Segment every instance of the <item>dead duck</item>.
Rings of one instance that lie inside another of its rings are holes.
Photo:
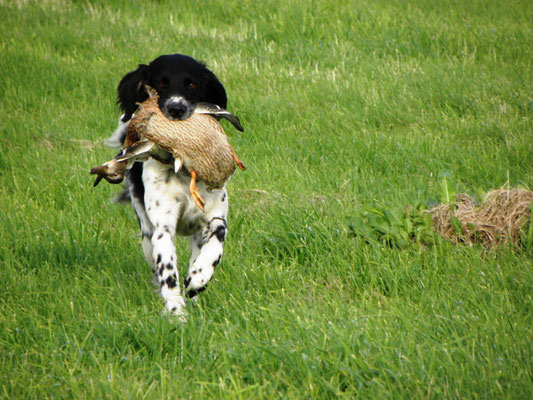
[[[238,130],[244,131],[238,118],[227,110],[209,103],[198,103],[190,117],[185,120],[169,120],[160,110],[157,103],[158,96],[155,90],[146,86],[149,98],[139,105],[137,112],[128,127],[123,150],[112,160],[98,167],[91,169],[91,173],[98,175],[93,186],[98,184],[102,178],[111,183],[118,183],[122,181],[126,169],[136,161],[144,161],[151,156],[157,158],[157,154],[163,151],[171,154],[174,158],[174,168],[176,172],[183,166],[191,173],[190,193],[197,206],[203,211],[205,203],[196,186],[197,180],[203,181],[209,189],[220,189],[234,172],[236,163],[243,171],[244,166],[235,153],[228,141],[225,132],[215,116],[228,119]]]

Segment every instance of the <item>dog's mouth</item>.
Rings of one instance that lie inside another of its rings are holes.
[[[165,116],[171,120],[184,120],[188,118],[191,114],[193,110],[192,105],[184,98],[180,96],[172,96],[166,100],[163,104],[159,104],[161,110]]]

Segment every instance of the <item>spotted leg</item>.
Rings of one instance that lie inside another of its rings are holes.
[[[180,291],[176,251],[174,241],[177,222],[182,211],[180,202],[176,200],[179,195],[179,189],[172,183],[175,178],[174,172],[166,165],[162,164],[155,160],[151,159],[144,163],[143,174],[143,181],[145,189],[144,199],[146,211],[153,227],[153,233],[150,240],[151,247],[143,241],[145,252],[151,250],[155,276],[159,285],[160,293],[164,301],[166,309],[172,313],[181,317],[185,316],[185,303]]]
[[[127,187],[132,204],[135,211],[141,229],[142,241],[142,246],[146,261],[153,271],[155,272],[155,264],[152,255],[152,245],[151,240],[153,235],[154,229],[146,211],[144,201],[144,187],[142,181],[142,164],[136,162],[131,169],[126,172]]]
[[[227,224],[226,220],[227,208],[227,196],[225,190],[221,191],[223,201],[217,203],[215,208],[207,217],[207,222],[203,230],[196,233],[190,237],[191,254],[188,273],[184,281],[187,297],[193,297],[206,289],[222,257],[224,242],[227,232]]]

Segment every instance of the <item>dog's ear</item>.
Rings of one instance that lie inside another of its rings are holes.
[[[148,66],[141,63],[137,69],[125,75],[120,82],[118,86],[118,98],[117,102],[120,106],[124,113],[123,122],[127,121],[131,118],[137,107],[137,103],[142,102],[148,97],[143,84],[148,80]]]
[[[213,104],[215,104],[223,108],[227,108],[227,99],[226,92],[224,87],[215,75],[209,69],[205,68],[204,75],[205,89],[205,93],[207,97],[207,101]]]

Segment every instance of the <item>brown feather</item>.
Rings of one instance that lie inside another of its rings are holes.
[[[199,180],[203,181],[211,189],[220,189],[235,171],[235,162],[232,151],[223,128],[215,118],[207,114],[193,114],[184,120],[169,120],[160,110],[157,102],[158,96],[152,88],[147,88],[150,94],[149,98],[139,105],[138,109],[128,128],[125,144],[125,148],[142,139],[147,139],[152,141],[161,148],[182,161],[184,166],[190,171],[195,170]]]

